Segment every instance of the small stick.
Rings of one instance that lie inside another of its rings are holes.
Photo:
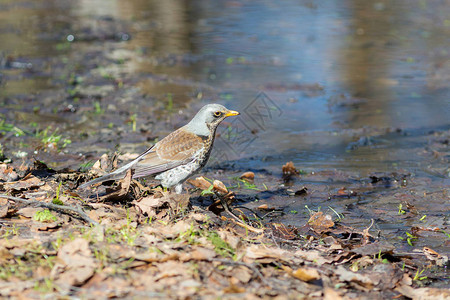
[[[248,225],[241,221],[237,221],[233,220],[234,223],[235,221],[235,224],[244,228],[252,232],[257,233],[263,233],[264,231],[264,229],[259,229],[252,226]]]
[[[211,261],[215,261],[219,262],[223,264],[232,265],[244,266],[248,268],[254,272],[260,279],[262,282],[268,286],[271,286],[269,282],[267,282],[267,281],[261,273],[254,265],[242,262],[237,261],[233,261],[225,259],[215,258],[213,258],[209,260]]]
[[[225,211],[235,219],[234,222],[238,225],[252,232],[259,233],[265,232],[263,231],[265,230],[255,228],[252,226],[248,225],[241,220],[237,215],[233,213],[225,199],[222,198],[220,194],[216,193],[215,192],[216,195],[219,199]]]
[[[25,199],[11,196],[2,194],[0,194],[0,198],[3,198],[11,201],[23,203],[29,206],[31,205],[35,205],[39,207],[44,207],[56,211],[66,214],[71,215],[74,213],[78,214],[78,217],[88,223],[94,225],[98,225],[98,223],[90,218],[82,209],[64,205],[58,205],[51,203],[41,202],[43,201],[29,200]]]

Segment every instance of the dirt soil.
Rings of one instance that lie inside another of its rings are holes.
[[[339,299],[449,299],[450,292],[448,288],[426,287],[431,283],[442,282],[443,270],[448,268],[448,256],[425,246],[407,254],[385,241],[373,227],[374,220],[367,220],[368,227],[361,230],[347,225],[343,214],[311,211],[303,226],[295,227],[272,221],[283,209],[264,204],[251,208],[240,205],[245,202],[241,196],[254,187],[255,173],[247,172],[240,176],[241,187],[230,190],[220,181],[211,182],[202,177],[190,180],[190,188],[180,195],[158,188],[151,188],[131,179],[131,172],[116,185],[95,187],[86,191],[79,191],[75,188],[88,178],[102,174],[112,166],[110,160],[105,156],[86,173],[54,171],[42,163],[15,168],[8,164],[2,164],[2,174],[9,180],[0,184],[1,196],[0,294],[5,297],[38,299],[42,297],[121,298],[216,298]],[[419,226],[406,238],[410,244],[422,234],[441,234],[442,229]],[[282,167],[283,178],[279,178],[278,182],[286,182],[300,176],[292,162]],[[414,207],[406,205],[399,214],[414,215]],[[310,193],[306,188],[295,192],[295,197],[303,197]],[[334,197],[351,197],[348,190],[342,189]],[[275,192],[268,187],[267,193]]]

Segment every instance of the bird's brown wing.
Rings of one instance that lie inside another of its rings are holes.
[[[133,166],[134,172],[133,178],[137,178],[163,172],[170,169],[192,161],[194,158],[194,154],[201,150],[204,146],[202,138],[181,128],[170,134],[160,141],[153,147],[148,150],[144,155],[142,159]]]

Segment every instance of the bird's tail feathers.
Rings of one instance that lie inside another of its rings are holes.
[[[108,174],[92,180],[79,186],[80,189],[84,189],[94,184],[101,183],[107,181],[121,179],[124,175],[126,173],[122,172],[118,173],[114,172],[109,174]]]
[[[79,186],[80,189],[84,189],[94,184],[103,182],[111,180],[115,180],[123,178],[125,175],[127,170],[131,168],[138,162],[144,158],[146,154],[147,154],[154,148],[152,147],[151,147],[132,161],[116,170],[113,172],[103,176],[90,181]]]

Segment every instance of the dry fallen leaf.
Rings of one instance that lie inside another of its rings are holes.
[[[240,177],[240,179],[243,179],[249,181],[253,181],[255,177],[255,174],[252,172],[247,172],[243,173]]]
[[[437,266],[443,266],[447,264],[449,260],[448,256],[444,255],[441,255],[432,249],[428,247],[423,247],[422,251],[427,258],[428,259],[436,263]]]
[[[231,285],[223,289],[223,292],[227,294],[238,294],[243,293],[245,292],[245,288],[237,286],[233,284],[231,284]]]
[[[132,202],[138,209],[142,214],[147,214],[147,216],[152,217],[156,216],[159,210],[160,210],[166,206],[170,207],[174,212],[177,212],[184,209],[188,206],[190,197],[188,193],[182,194],[178,194],[168,191],[163,191],[160,187],[152,190],[153,194],[145,197],[139,200],[135,200]]]
[[[222,201],[223,201],[229,205],[230,205],[235,201],[235,197],[234,192],[230,191],[230,193],[224,183],[218,180],[214,180],[213,185],[213,190],[219,197],[220,198],[213,203],[213,204],[208,207],[208,209],[216,214],[218,214],[223,210],[222,205]]]
[[[207,190],[211,185],[212,184],[208,181],[202,176],[201,176],[194,179],[189,179],[188,182],[195,187],[196,187],[203,190]]]
[[[256,260],[261,263],[270,263],[275,261],[279,261],[290,262],[294,258],[290,252],[282,249],[276,248],[262,248],[256,245],[251,246],[247,247],[245,254],[243,258],[245,262],[252,262]]]
[[[14,190],[18,191],[25,190],[31,188],[35,188],[44,185],[45,183],[38,178],[30,174],[29,174],[22,179],[18,181],[12,182],[6,182],[5,181],[4,186],[6,190]]]
[[[29,280],[31,281],[10,281],[12,282],[4,281],[0,282],[0,296],[6,297],[10,296],[14,296],[11,298],[19,298],[18,295],[24,296],[21,294],[24,290],[31,289],[36,286],[36,284],[34,280],[33,281]]]
[[[321,265],[327,263],[329,264],[333,262],[333,259],[329,257],[325,257],[317,250],[298,250],[295,252],[295,256],[301,258],[301,259],[316,263],[316,264]]]
[[[321,233],[334,226],[331,215],[324,215],[323,212],[318,212],[313,215],[312,215],[308,221],[308,223],[315,232]]]
[[[228,192],[228,190],[224,183],[218,180],[214,180],[213,185],[213,190],[221,194],[227,194]]]
[[[340,196],[344,195],[348,195],[348,191],[347,191],[346,187],[344,187],[340,188],[337,192],[337,195],[341,195]]]
[[[246,283],[247,283],[252,279],[253,275],[252,270],[251,272],[249,268],[244,267],[240,266],[242,267],[238,267],[233,270],[233,276],[241,282],[245,284]]]
[[[299,174],[299,172],[295,167],[292,161],[291,162],[287,162],[286,164],[282,166],[282,169],[283,179],[287,181],[287,180],[291,179],[291,177]]]
[[[133,173],[131,169],[129,169],[126,174],[124,178],[120,180],[117,188],[113,190],[111,189],[107,189],[107,194],[99,199],[101,202],[108,201],[122,200],[123,198],[127,196],[130,186],[132,178],[132,173]]]
[[[223,240],[230,245],[233,249],[237,249],[240,245],[241,243],[241,239],[237,236],[234,234],[224,229],[218,229],[217,232],[221,239]]]
[[[450,289],[446,288],[441,289],[437,288],[414,288],[406,285],[402,285],[394,289],[398,292],[405,296],[414,300],[446,300],[450,299]]]
[[[297,233],[297,228],[291,226],[287,226],[281,223],[270,223],[270,228],[271,228],[274,235],[274,236],[279,237],[286,240],[293,240],[298,238],[299,237]]]
[[[17,174],[13,169],[12,167],[7,165],[7,164],[2,163],[1,165],[0,163],[0,181],[11,182],[9,181],[14,181],[18,179],[18,175]]]
[[[156,215],[156,209],[163,207],[167,202],[167,198],[161,197],[155,197],[155,195],[150,195],[139,200],[139,201],[135,200],[131,203],[133,204],[140,210],[142,214],[146,214],[147,216],[152,217]]]
[[[51,275],[59,284],[66,285],[79,286],[86,282],[89,278],[93,276],[95,270],[96,264],[89,248],[89,242],[82,238],[78,238],[60,247],[57,257],[63,262],[55,264],[52,270]]]
[[[9,207],[9,201],[7,199],[1,198],[0,199],[0,218],[3,218],[7,216]]]
[[[36,213],[36,212],[44,210],[42,209],[44,208],[30,207],[25,207],[23,208],[18,210],[17,213],[19,215],[26,218],[32,218]]]
[[[339,300],[343,299],[337,291],[331,288],[328,287],[324,289],[324,295],[323,300]]]
[[[106,174],[108,169],[110,165],[109,158],[107,154],[103,154],[100,158],[101,159],[97,160],[88,172],[91,177],[96,176],[102,176]]]
[[[357,273],[347,270],[342,266],[338,266],[336,270],[334,270],[334,274],[338,276],[339,276],[339,280],[342,281],[351,283],[355,283],[362,286],[366,288],[372,288],[379,282],[375,282],[368,276],[363,274]]]
[[[180,260],[184,261],[195,260],[210,260],[217,256],[216,252],[214,250],[201,247],[198,246],[193,249],[193,251],[187,254],[186,257],[180,257]]]
[[[383,241],[378,241],[380,242],[376,242],[358,247],[352,249],[351,252],[361,255],[365,255],[369,256],[374,255],[388,253],[392,253],[392,252],[395,248],[394,246],[388,243]]]
[[[287,273],[293,277],[305,282],[309,282],[311,281],[320,279],[320,275],[318,271],[316,269],[309,267],[301,267],[294,271],[290,268],[285,266],[281,266]]]
[[[186,265],[181,262],[171,260],[157,265],[159,272],[155,279],[155,281],[157,281],[167,277],[182,276],[190,271],[186,268]]]

